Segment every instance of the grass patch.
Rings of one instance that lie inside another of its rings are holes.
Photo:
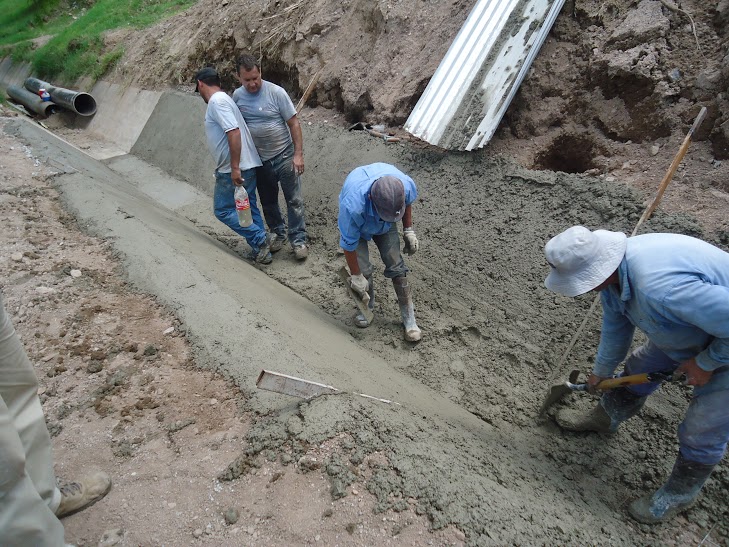
[[[143,28],[172,15],[194,4],[196,0],[85,0],[62,0],[0,0],[0,47],[11,43],[13,59],[29,61],[35,73],[43,78],[53,78],[62,82],[71,83],[83,75],[99,79],[123,56],[123,50],[119,48],[111,52],[104,52],[103,32],[120,28]],[[52,38],[40,48],[34,50],[29,39],[53,33]]]

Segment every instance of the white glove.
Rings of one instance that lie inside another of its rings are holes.
[[[368,295],[369,284],[368,280],[361,274],[350,276],[350,286],[361,298],[366,305],[369,301],[369,293]]]
[[[404,229],[403,237],[404,241],[404,250],[406,254],[411,255],[415,254],[417,252],[419,245],[418,240],[415,233],[413,228],[409,227]]]

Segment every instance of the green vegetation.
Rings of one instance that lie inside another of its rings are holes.
[[[103,32],[123,27],[142,28],[180,11],[193,4],[194,0],[0,0],[0,56],[11,54],[14,61],[29,61],[40,77],[71,83],[83,74],[99,79],[123,56],[123,49],[118,48],[110,52],[104,52]],[[53,36],[43,45],[34,50],[31,39],[49,35]]]

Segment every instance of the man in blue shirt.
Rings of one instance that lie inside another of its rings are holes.
[[[288,237],[297,260],[304,260],[308,255],[308,250],[301,177],[304,171],[303,138],[295,107],[285,90],[279,86],[262,79],[258,61],[252,55],[244,54],[237,60],[237,72],[241,86],[233,92],[233,97],[249,129],[262,163],[259,169],[258,191],[266,221],[275,238],[272,245],[272,251],[278,251],[286,240],[286,227],[279,205],[279,182],[287,205],[288,217]]]
[[[266,233],[256,201],[256,168],[262,165],[248,129],[235,103],[220,87],[219,74],[211,67],[205,67],[196,74],[196,88],[207,105],[205,120],[205,128],[209,149],[216,163],[214,198],[214,212],[217,218],[237,233],[245,238],[251,249],[251,258],[260,264],[268,264],[272,262],[271,247],[274,238]],[[247,227],[241,227],[236,210],[234,195],[236,187],[242,185],[248,193],[253,224]]]
[[[372,281],[373,267],[369,260],[368,241],[374,240],[385,266],[384,275],[392,280],[398,300],[407,341],[420,341],[421,332],[415,321],[411,290],[406,277],[408,270],[401,255],[397,222],[402,220],[405,253],[412,255],[418,250],[418,241],[413,228],[412,213],[412,204],[418,196],[414,180],[393,166],[382,162],[355,168],[346,178],[339,197],[339,207],[338,224],[341,236],[340,241],[351,276],[350,281],[351,287],[367,302],[370,309],[374,310],[374,289]],[[355,316],[355,324],[362,329],[370,325],[362,313]]]
[[[678,234],[649,234],[628,238],[624,234],[575,226],[551,239],[545,247],[545,254],[552,269],[545,282],[546,288],[571,297],[593,290],[600,292],[603,309],[602,331],[595,364],[587,383],[593,392],[600,381],[612,376],[619,363],[627,356],[637,326],[649,339],[625,360],[624,375],[663,371],[685,373],[688,384],[695,386],[692,401],[678,430],[679,452],[671,474],[664,485],[654,493],[634,501],[628,511],[638,522],[653,523],[668,520],[694,503],[704,483],[724,455],[729,439],[729,254],[701,240]],[[659,387],[658,382],[604,392],[597,407],[587,416],[567,410],[558,414],[557,421],[564,428],[577,431],[615,432],[621,423],[639,412],[649,394]]]

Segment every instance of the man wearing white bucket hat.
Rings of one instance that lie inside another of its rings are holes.
[[[600,291],[603,310],[602,332],[594,367],[588,383],[593,388],[603,379],[611,376],[628,354],[637,326],[649,339],[625,360],[624,375],[677,370],[686,374],[687,383],[695,387],[692,400],[678,431],[680,448],[674,467],[665,484],[651,495],[644,496],[630,504],[629,512],[636,520],[646,523],[664,522],[692,505],[715,466],[721,461],[729,440],[729,254],[701,240],[678,234],[649,234],[628,238],[621,233],[574,226],[551,239],[544,248],[551,270],[544,283],[548,289],[572,297],[594,290]],[[639,412],[649,394],[659,387],[658,382],[604,392],[596,408],[587,415],[565,410],[557,415],[557,421],[564,429],[613,433],[621,423]]]

